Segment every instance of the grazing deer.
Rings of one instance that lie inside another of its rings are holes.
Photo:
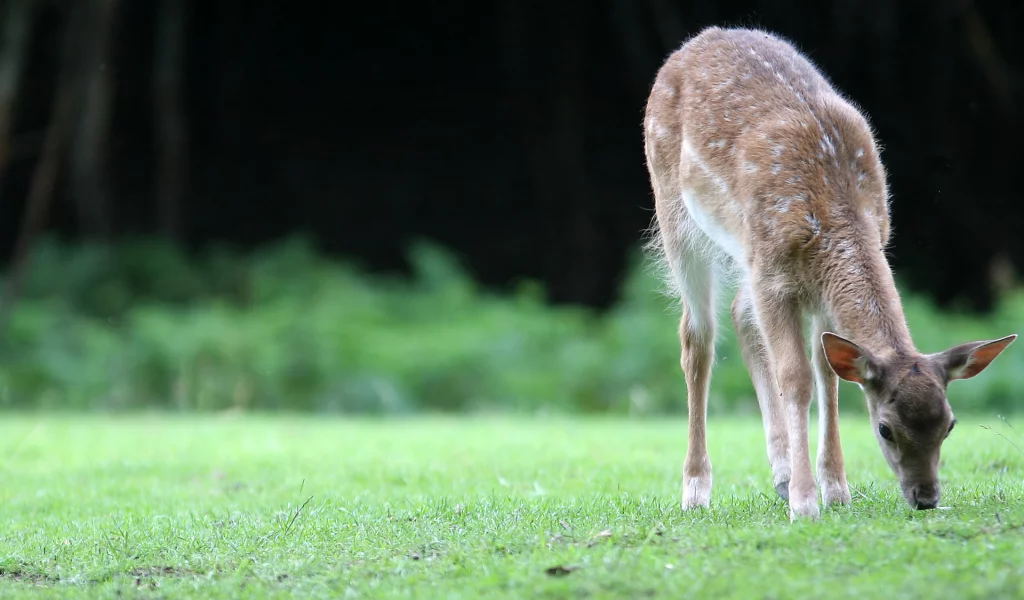
[[[808,412],[815,383],[820,419],[817,471],[823,504],[847,504],[850,500],[838,428],[838,376],[861,386],[881,451],[899,481],[905,500],[916,509],[936,508],[941,494],[937,474],[941,446],[956,422],[944,392],[949,381],[976,376],[1017,337],[962,344],[935,354],[921,354],[914,346],[884,251],[890,235],[886,177],[871,127],[863,114],[841,95],[811,62],[786,41],[761,30],[709,28],[702,31],[669,56],[657,75],[645,111],[645,150],[656,206],[653,245],[665,265],[683,305],[679,333],[688,404],[689,431],[683,476],[682,509],[709,505],[713,469],[706,450],[706,404],[714,355],[717,289],[730,278],[739,289],[731,305],[732,321],[760,406],[775,491],[789,503],[790,518],[818,518],[819,510],[808,448]],[[810,359],[805,353],[804,318],[811,326]]]

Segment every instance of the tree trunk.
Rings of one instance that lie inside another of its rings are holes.
[[[82,87],[79,81],[80,61],[79,35],[81,26],[74,11],[65,30],[64,50],[51,112],[51,120],[45,136],[41,155],[36,165],[31,182],[22,222],[15,245],[9,275],[0,300],[0,340],[17,297],[25,267],[29,260],[33,242],[46,217],[60,170],[60,164],[63,157],[80,108]]]
[[[218,164],[211,167],[232,178],[237,171],[244,128],[243,117],[240,113],[240,107],[245,101],[246,64],[244,56],[249,43],[249,32],[242,24],[247,22],[252,8],[242,0],[221,0],[217,5],[217,59],[214,121],[215,150],[210,156],[216,156]]]
[[[522,119],[513,130],[525,152],[530,188],[549,217],[539,222],[533,234],[542,238],[545,249],[558,258],[546,262],[543,278],[551,283],[552,298],[558,301],[585,302],[593,297],[596,271],[598,264],[598,238],[592,214],[593,202],[587,171],[585,144],[586,41],[590,3],[560,3],[548,18],[555,19],[559,35],[552,48],[544,50],[549,57],[542,66],[529,64],[523,43],[532,20],[525,7],[510,0],[504,6],[501,24],[502,53],[507,85],[508,114]],[[544,110],[532,110],[536,98],[545,103]],[[531,82],[531,76],[551,82],[547,85]],[[550,70],[546,73],[536,74],[534,67]]]
[[[552,134],[553,160],[548,166],[552,187],[559,192],[558,202],[566,203],[570,216],[567,222],[569,247],[566,255],[571,264],[564,270],[567,274],[565,285],[566,300],[585,303],[594,301],[600,266],[599,234],[593,216],[594,200],[587,170],[586,143],[586,72],[589,30],[590,2],[581,2],[577,10],[569,10],[564,13],[564,29],[561,36],[560,55],[556,65],[554,130]]]
[[[75,203],[83,233],[87,236],[106,238],[113,232],[109,207],[110,195],[107,165],[112,97],[112,83],[108,68],[116,0],[75,0],[88,3],[88,14],[86,30],[81,32],[83,60],[80,84],[84,95],[70,158],[70,172]]]
[[[687,39],[686,31],[682,24],[677,10],[666,0],[649,0],[649,6],[653,13],[656,27],[663,48],[667,50],[675,50]],[[698,10],[704,7],[706,3],[697,3]]]
[[[182,212],[181,205],[187,175],[187,124],[183,108],[181,88],[185,21],[185,0],[162,0],[158,19],[156,41],[154,73],[154,117],[157,123],[158,156],[156,186],[158,201],[160,230],[168,239],[177,240],[181,235]]]
[[[33,0],[10,0],[4,15],[2,49],[0,53],[0,177],[5,172],[10,156],[13,111],[19,95],[21,77],[26,59],[26,50],[29,42],[32,24]]]
[[[636,85],[646,87],[652,78],[649,71],[656,61],[652,59],[649,47],[646,43],[649,37],[643,25],[642,18],[640,12],[641,6],[633,0],[611,0],[606,16],[609,20],[609,26],[618,33],[618,39],[630,71],[629,76]],[[662,56],[662,51],[655,56]]]

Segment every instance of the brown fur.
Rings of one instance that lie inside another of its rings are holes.
[[[1012,341],[1014,335],[994,342],[967,344],[936,355],[921,355],[914,347],[884,250],[890,235],[886,176],[869,122],[803,55],[782,39],[761,30],[708,28],[670,55],[658,74],[648,100],[645,123],[645,150],[656,204],[656,241],[682,299],[681,359],[688,390],[690,433],[684,471],[683,508],[708,505],[712,470],[705,443],[706,402],[713,356],[716,294],[724,277],[735,275],[740,286],[732,306],[732,320],[760,403],[775,488],[790,504],[792,516],[816,517],[819,512],[808,450],[807,415],[814,380],[817,384],[822,432],[817,467],[825,503],[849,503],[837,422],[837,375],[863,385],[876,435],[880,421],[893,432],[895,442],[879,439],[883,453],[899,479],[909,504],[925,507],[938,502],[937,464],[940,446],[953,418],[944,394],[949,379],[976,375]],[[813,328],[811,360],[807,360],[803,322],[809,315]]]

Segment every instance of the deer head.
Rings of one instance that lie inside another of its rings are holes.
[[[858,384],[865,394],[871,424],[883,455],[899,481],[904,498],[912,508],[931,509],[938,506],[941,493],[938,478],[938,467],[941,447],[954,428],[956,420],[946,395],[947,384],[954,380],[971,378],[983,371],[1017,336],[1011,335],[996,340],[965,343],[935,354],[914,354],[909,356],[873,354],[858,344],[827,331],[821,339],[826,358],[837,376],[844,380]]]

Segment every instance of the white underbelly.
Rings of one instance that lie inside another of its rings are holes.
[[[685,184],[680,191],[681,199],[691,220],[717,249],[732,259],[739,265],[746,264],[746,255],[743,246],[735,233],[730,230],[719,216],[712,211],[703,209],[702,206],[728,206],[735,203],[725,181],[713,173],[686,139],[682,145],[684,160],[688,165]]]
[[[712,216],[701,209],[693,191],[684,189],[681,193],[681,198],[691,220],[714,245],[719,250],[723,252],[739,265],[744,265],[746,261],[746,254],[740,241]]]

